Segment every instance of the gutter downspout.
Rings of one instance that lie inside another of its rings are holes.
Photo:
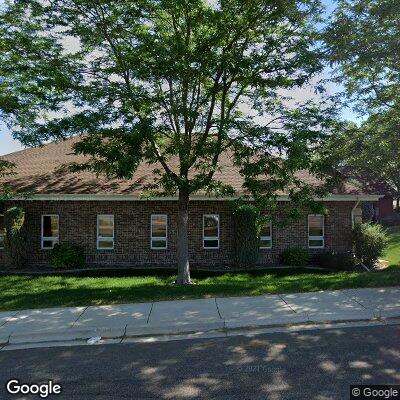
[[[354,212],[360,203],[360,200],[357,196],[357,201],[353,208],[352,209],[351,213],[352,223],[352,227],[353,229],[355,225],[354,216]]]

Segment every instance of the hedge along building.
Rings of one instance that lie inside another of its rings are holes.
[[[49,250],[57,243],[77,244],[84,249],[87,265],[115,267],[176,266],[177,220],[177,198],[172,197],[150,198],[143,197],[146,187],[154,182],[153,165],[142,163],[131,180],[108,180],[88,172],[71,173],[61,166],[73,162],[82,162],[82,156],[74,155],[71,147],[76,138],[62,142],[49,144],[43,147],[24,150],[1,157],[15,164],[15,174],[2,179],[1,183],[5,183],[18,192],[30,193],[26,198],[15,198],[4,203],[0,215],[10,206],[17,205],[25,209],[30,248],[28,263],[32,266],[42,266],[48,263]],[[299,247],[307,249],[312,253],[324,251],[346,252],[351,250],[351,229],[355,212],[362,201],[378,201],[379,195],[365,194],[353,184],[346,183],[323,199],[328,213],[324,215],[307,214],[283,227],[271,223],[262,228],[258,264],[265,265],[278,263],[282,252],[289,247]],[[189,246],[191,267],[233,267],[235,262],[235,226],[230,202],[232,198],[213,198],[201,193],[190,198],[189,213]],[[232,187],[239,196],[242,192],[243,179],[227,154],[221,156],[219,171],[215,178]],[[5,265],[4,242],[4,217],[0,216],[0,265]],[[292,206],[287,193],[278,193],[278,213]],[[321,185],[320,181],[306,172],[299,172],[299,178],[308,184]]]

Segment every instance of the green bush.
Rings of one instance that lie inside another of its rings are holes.
[[[284,265],[293,266],[304,266],[308,265],[309,261],[309,254],[307,250],[300,248],[290,248],[285,250],[282,254],[282,260]]]
[[[380,225],[376,224],[365,223],[357,225],[353,230],[353,239],[355,255],[359,262],[363,263],[368,267],[374,267],[375,264],[379,257],[383,255],[384,250],[388,243],[388,237],[385,230]]]
[[[235,249],[236,265],[240,267],[252,268],[257,262],[259,253],[258,220],[259,218],[259,210],[254,206],[250,204],[244,204],[237,206],[233,213],[235,225]]]
[[[336,270],[350,270],[354,265],[354,258],[351,252],[342,253],[338,253],[327,251],[325,252],[315,255],[314,259],[317,265],[323,268],[331,269]]]
[[[51,265],[57,268],[83,268],[85,265],[85,259],[83,251],[80,247],[69,244],[56,244],[50,253],[49,258]]]
[[[6,259],[7,264],[14,268],[22,268],[24,267],[28,257],[28,237],[25,218],[25,211],[20,207],[11,207],[5,211],[4,215],[5,231],[5,238],[4,242]]]

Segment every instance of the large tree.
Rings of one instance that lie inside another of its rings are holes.
[[[188,212],[189,196],[199,191],[231,193],[231,189],[214,179],[221,153],[228,150],[241,169],[249,192],[272,202],[277,192],[289,188],[294,199],[301,201],[315,194],[308,186],[296,178],[296,171],[307,168],[322,175],[322,163],[317,158],[318,147],[330,127],[329,118],[311,103],[294,105],[289,101],[290,91],[307,84],[312,76],[321,69],[320,56],[316,46],[314,30],[320,15],[319,0],[93,0],[60,0],[38,1],[7,1],[0,18],[0,104],[16,139],[30,146],[82,134],[73,151],[88,156],[86,163],[75,167],[114,177],[130,179],[139,163],[145,161],[154,164],[154,173],[159,177],[151,193],[178,194],[178,283],[190,283],[188,248]]]

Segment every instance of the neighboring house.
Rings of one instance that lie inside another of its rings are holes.
[[[376,215],[377,221],[381,221],[388,217],[392,216],[394,213],[394,199],[392,195],[382,193],[383,195],[379,200],[376,207]]]
[[[376,181],[366,172],[357,171],[349,167],[342,168],[342,174],[348,178],[349,182],[352,182],[359,187],[362,192],[366,194],[379,194],[380,196],[379,200],[374,205],[375,215],[374,220],[379,222],[390,216],[394,213],[394,199],[391,186],[383,182]]]
[[[27,149],[2,157],[16,164],[16,174],[7,178],[7,183],[16,190],[34,193],[25,200],[12,200],[3,206],[20,205],[25,209],[28,230],[31,242],[30,266],[46,265],[49,251],[56,242],[79,244],[84,249],[88,265],[109,266],[173,266],[176,262],[177,222],[177,202],[175,197],[146,199],[142,197],[144,188],[154,181],[154,166],[144,163],[140,165],[132,180],[108,180],[88,172],[74,174],[60,170],[61,165],[71,162],[83,161],[82,156],[72,155],[71,145],[76,139],[72,139],[59,143],[53,143],[40,148]],[[308,249],[312,253],[330,250],[342,252],[351,250],[351,233],[353,212],[362,201],[378,201],[379,196],[364,193],[352,184],[346,184],[323,200],[329,212],[327,216],[317,215],[307,215],[283,228],[273,225],[264,227],[261,236],[259,263],[264,265],[277,263],[283,250],[289,247],[300,247]],[[190,260],[193,267],[204,266],[232,266],[234,262],[234,248],[235,238],[232,212],[228,198],[213,198],[200,193],[191,198],[189,216],[189,232]],[[239,196],[242,191],[243,180],[227,154],[221,156],[220,168],[215,177],[233,187]],[[279,193],[280,210],[290,208],[291,204],[286,193]],[[298,174],[303,181],[316,185],[322,183],[304,171]],[[4,261],[4,251],[0,249],[0,266]]]

